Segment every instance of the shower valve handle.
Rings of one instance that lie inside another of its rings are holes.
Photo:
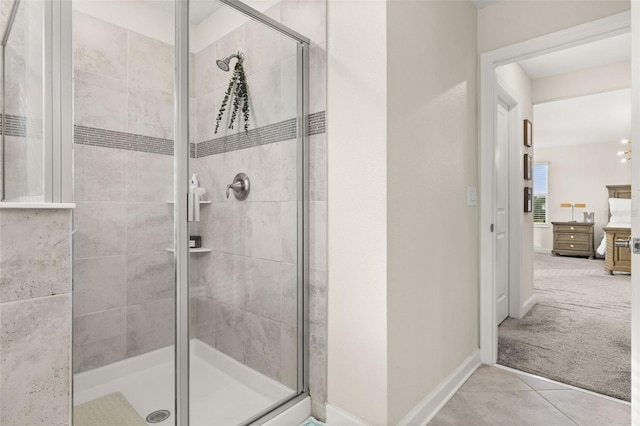
[[[230,193],[230,191],[228,190],[233,189],[234,191],[235,192],[240,191],[242,190],[244,185],[243,184],[242,182],[234,182],[234,183],[227,185],[226,193],[226,197],[228,200]]]
[[[229,189],[233,189],[233,192],[236,199],[240,201],[244,201],[248,196],[250,189],[250,181],[248,177],[245,173],[239,173],[235,176],[232,184],[227,185],[226,190],[226,197],[228,200],[230,193]]]

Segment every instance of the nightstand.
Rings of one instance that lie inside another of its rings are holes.
[[[555,256],[559,255],[580,256],[586,256],[590,259],[595,258],[594,245],[594,224],[581,222],[552,222],[553,228],[553,247],[552,254]]]

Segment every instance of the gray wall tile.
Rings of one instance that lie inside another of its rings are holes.
[[[70,291],[71,272],[70,257],[70,213],[66,210],[29,210],[17,209],[0,211],[0,275],[0,302],[4,302],[66,293]]]
[[[123,335],[112,338],[73,347],[73,369],[74,373],[85,371],[104,366],[125,359],[126,345],[126,336]]]
[[[244,319],[244,311],[229,305],[219,304],[215,312],[216,316],[216,335],[215,344],[217,349],[241,362],[245,362],[245,343],[247,336]]]
[[[245,342],[245,364],[250,367],[276,380],[279,380],[280,368],[281,348],[280,323],[248,312],[245,312],[245,325],[247,332],[247,338]]]
[[[253,258],[246,258],[247,280],[245,294],[245,310],[249,312],[263,316],[276,321],[280,321],[281,317],[281,284],[282,278],[281,263],[279,262]]]
[[[310,267],[317,269],[326,269],[327,245],[327,221],[326,202],[312,202],[309,203],[309,259]]]
[[[327,316],[328,312],[327,295],[327,274],[326,270],[315,269],[311,268],[309,272],[309,288],[310,294],[309,311],[309,332],[320,337],[326,338],[327,328]]]
[[[67,294],[2,304],[0,315],[0,359],[2,359],[2,374],[0,378],[0,423],[4,425],[46,425],[63,423],[69,420],[70,393],[71,307],[71,296]]]
[[[127,151],[77,144],[74,149],[74,201],[126,201],[127,165]]]
[[[148,302],[136,305],[127,306],[126,319],[127,343],[126,356],[129,357],[154,350],[173,344],[174,337],[175,309],[173,299],[162,299],[156,301]]]
[[[73,15],[74,47],[74,68],[124,80],[127,76],[127,30],[101,20],[75,11]]]
[[[250,237],[249,252],[253,257],[281,261],[282,249],[281,210],[281,203],[263,202],[265,203],[250,203],[248,206],[248,212],[250,223]]]
[[[326,149],[326,134],[320,134],[311,136],[309,140],[310,142],[309,181],[309,199],[312,201],[326,201],[326,180],[327,176]]]
[[[128,130],[128,110],[127,105],[128,93],[126,80],[76,69],[74,73],[74,123],[79,125],[124,132]]]
[[[134,253],[127,255],[126,299],[128,305],[138,304],[147,301],[168,298],[174,294],[175,288],[175,279],[173,261],[173,254],[165,250]]]
[[[96,342],[97,341],[109,339],[125,335],[125,308],[118,308],[74,317],[73,322],[73,327],[74,345],[77,346]]]
[[[327,400],[327,379],[326,374],[327,350],[326,339],[312,334],[310,338],[309,375],[310,391],[313,400],[324,404]]]
[[[78,316],[121,307],[125,306],[126,284],[126,256],[116,256],[82,259],[76,258],[74,263],[73,298],[74,315]]]
[[[124,254],[126,250],[126,207],[125,203],[109,202],[77,202],[74,216],[77,229],[74,235],[74,254],[76,258],[83,258]]]
[[[173,232],[173,205],[164,202],[159,203],[128,203],[127,216],[127,254],[152,251],[161,251],[173,247],[174,243]]]

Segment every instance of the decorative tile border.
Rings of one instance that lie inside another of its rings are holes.
[[[203,141],[196,144],[196,158],[200,158],[232,151],[249,148],[272,143],[295,139],[297,135],[297,119],[294,118],[270,125],[231,135]],[[308,123],[309,135],[313,135],[320,134],[325,132],[325,110],[321,112],[310,114],[308,118]]]
[[[190,144],[190,158],[200,158],[212,155],[288,140],[295,139],[297,134],[297,119],[294,118],[270,125],[231,135],[208,140],[203,142]],[[167,155],[173,155],[174,151],[173,140],[83,126],[74,125],[74,142],[78,144]],[[309,135],[325,133],[325,111],[309,115]],[[13,132],[21,131],[26,135],[26,125],[19,127],[20,121],[11,122],[7,122],[7,130]]]
[[[309,135],[313,135],[325,133],[326,129],[326,115],[324,110],[319,112],[310,114],[309,116],[309,120],[308,124],[309,128]]]
[[[42,137],[43,133],[43,123],[41,119],[29,119],[26,117],[7,114],[4,117],[4,125],[6,128],[6,136],[25,137]],[[0,135],[5,131],[2,126],[3,122],[2,117],[0,113]]]
[[[74,142],[78,144],[97,146],[124,150],[137,151],[168,155],[173,155],[174,147],[173,140],[108,130],[77,125],[74,125]]]

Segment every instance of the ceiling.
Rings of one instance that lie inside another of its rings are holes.
[[[189,8],[190,22],[193,24],[199,24],[205,19],[217,11],[222,5],[222,3],[216,0],[191,0],[189,4]],[[151,5],[162,9],[172,14],[175,14],[175,0],[143,0],[147,3]]]
[[[532,80],[568,73],[575,71],[606,65],[627,60],[631,58],[631,35],[629,33],[617,36],[543,55],[517,62],[528,76]]]
[[[534,105],[534,132],[535,148],[555,146],[613,142],[630,138],[631,126],[631,89],[624,89],[615,91]]]

